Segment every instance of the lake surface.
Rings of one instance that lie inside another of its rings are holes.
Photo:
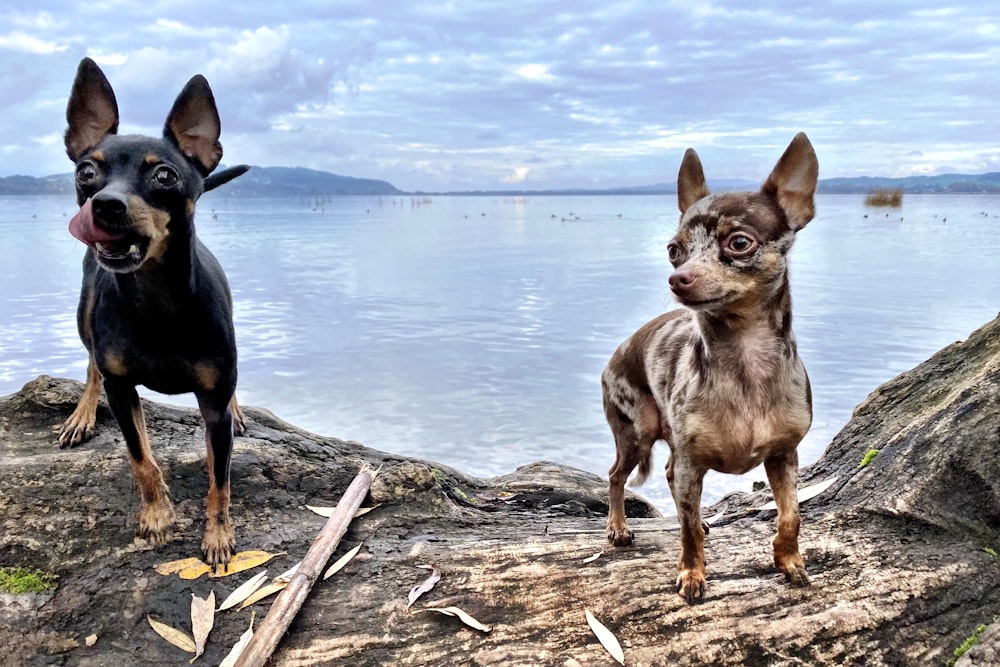
[[[614,458],[614,445],[602,414],[599,375],[616,346],[642,323],[671,307],[665,246],[675,231],[678,215],[674,196],[536,197],[344,197],[328,199],[232,199],[217,191],[199,202],[198,232],[226,268],[234,292],[240,359],[239,397],[244,404],[263,406],[299,426],[388,451],[431,459],[479,476],[494,476],[543,458],[605,475]],[[1000,306],[1000,196],[906,196],[903,209],[865,209],[860,196],[819,196],[817,217],[799,235],[791,260],[796,335],[813,384],[816,417],[799,451],[802,466],[815,461],[869,391],[996,316]],[[72,197],[0,197],[0,394],[11,393],[41,373],[84,379],[87,356],[76,335],[75,312],[84,249],[65,229],[75,210]],[[674,511],[662,470],[668,452],[662,443],[656,450],[656,471],[640,492],[668,513]],[[765,477],[760,468],[742,477],[710,474],[705,487],[706,502]],[[192,397],[146,394],[159,400],[194,406]]]

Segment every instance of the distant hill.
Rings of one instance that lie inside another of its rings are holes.
[[[438,192],[404,192],[384,180],[347,177],[328,172],[296,167],[256,167],[220,189],[227,195],[246,197],[271,197],[294,196],[319,197],[346,195],[458,195],[462,196],[501,195],[598,195],[675,194],[676,186],[671,183],[605,189],[579,188],[536,190],[509,189]],[[824,194],[865,194],[877,188],[900,188],[907,194],[1000,193],[1000,171],[975,175],[953,174],[897,178],[869,177],[830,178],[819,180],[818,192]],[[39,178],[19,175],[0,178],[0,195],[37,195],[70,194],[74,191],[72,174],[67,173]],[[759,182],[734,179],[709,180],[709,187],[714,191],[757,189]]]
[[[909,194],[948,194],[971,193],[1000,193],[1000,171],[975,175],[955,174],[946,174],[935,176],[915,176],[899,178],[866,177],[820,179],[818,192],[840,194],[865,194],[877,188],[898,188]]]
[[[298,196],[319,197],[345,195],[395,195],[403,193],[388,182],[380,180],[348,177],[326,172],[297,167],[260,167],[254,166],[245,174],[221,187],[220,191],[228,195],[248,197],[280,196]],[[35,195],[70,194],[74,192],[73,174],[69,173],[38,178],[20,175],[0,178],[0,195]]]

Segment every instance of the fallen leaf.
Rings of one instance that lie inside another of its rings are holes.
[[[256,591],[245,600],[240,607],[241,610],[285,588],[297,571],[302,562],[300,561],[291,568],[283,573],[275,577],[272,582]]]
[[[196,579],[205,574],[211,571],[211,567],[197,558],[188,558],[155,565],[155,571],[162,575],[178,574],[183,580]]]
[[[713,525],[723,518],[728,508],[728,502],[720,512],[705,520],[708,525]]]
[[[263,551],[247,551],[233,555],[225,571],[217,574],[213,572],[209,575],[214,578],[218,578],[227,576],[248,570],[263,564],[276,557],[286,555],[287,552],[281,552],[271,553]]]
[[[624,655],[622,647],[612,632],[606,627],[587,609],[585,612],[586,619],[589,626],[602,645],[615,660],[620,664],[624,665]]]
[[[218,573],[214,572],[211,566],[196,558],[188,558],[155,565],[155,571],[162,575],[178,574],[181,579],[188,580],[197,579],[207,573],[213,578],[219,578],[232,575],[258,566],[265,563],[275,557],[285,555],[287,552],[270,553],[262,551],[246,551],[234,555],[225,570]]]
[[[467,613],[459,608],[453,606],[444,608],[428,608],[424,611],[431,611],[441,613],[449,616],[458,617],[465,625],[489,634],[492,628],[483,624]]]
[[[361,548],[362,544],[360,544],[355,547],[346,553],[327,569],[323,576],[323,580],[325,580],[337,573],[349,562],[354,558]]]
[[[234,667],[237,661],[242,654],[253,637],[253,626],[255,615],[255,611],[251,611],[251,616],[249,629],[244,632],[228,654],[219,665],[219,667]]]
[[[218,611],[224,611],[242,602],[246,599],[263,584],[267,576],[267,571],[265,570],[246,581],[230,594],[219,607]]]
[[[306,504],[306,508],[323,517],[328,518],[336,511],[336,506],[331,507],[311,506]],[[354,515],[354,518],[360,517],[370,512],[381,505],[376,505],[371,507],[363,507],[358,509]]]
[[[240,610],[252,605],[259,601],[284,589],[288,585],[288,581],[276,580],[260,588],[244,600],[240,607]]]
[[[806,487],[799,489],[797,493],[797,499],[800,504],[808,500],[817,496],[823,492],[837,481],[838,477],[836,476],[822,482]],[[762,506],[756,508],[752,508],[751,511],[756,511],[777,510],[776,502],[772,501]]]
[[[192,663],[203,654],[208,635],[214,625],[215,603],[214,590],[205,598],[200,598],[192,594],[191,613],[192,629],[195,645],[195,655],[188,663]]]
[[[407,608],[413,605],[416,600],[423,594],[433,589],[436,584],[441,578],[441,573],[438,567],[433,564],[428,565],[423,565],[419,567],[433,571],[423,583],[410,589],[408,596],[408,603]]]
[[[91,634],[85,638],[85,644],[87,647],[91,647],[95,645],[99,637],[95,634]]]
[[[605,552],[601,551],[583,560],[583,563],[586,564],[593,562],[600,558]]]
[[[152,629],[160,636],[171,644],[193,654],[196,650],[196,646],[194,641],[190,636],[183,632],[154,619],[151,616],[147,615],[148,622]]]

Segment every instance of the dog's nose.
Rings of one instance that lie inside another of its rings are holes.
[[[670,287],[675,293],[684,291],[691,288],[690,287],[696,282],[697,278],[696,274],[688,270],[678,270],[671,274],[668,281]]]
[[[95,218],[109,222],[119,222],[123,220],[127,212],[127,200],[123,195],[113,192],[100,192],[93,197],[92,204],[93,213]]]

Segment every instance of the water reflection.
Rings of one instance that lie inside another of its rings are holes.
[[[284,418],[313,431],[361,441],[373,447],[429,458],[481,475],[502,474],[531,461],[549,458],[604,475],[613,458],[613,445],[601,411],[599,373],[614,348],[639,325],[673,305],[667,297],[665,247],[677,223],[673,197],[621,197],[433,198],[416,206],[407,198],[337,198],[321,202],[290,200],[231,200],[213,192],[202,200],[199,232],[227,269],[234,292],[240,356],[240,392],[243,403],[266,406]],[[814,461],[864,397],[877,386],[996,315],[1000,276],[993,261],[968,262],[967,257],[996,258],[1000,249],[997,221],[979,212],[1000,209],[1000,197],[908,197],[899,219],[866,218],[860,197],[820,197],[818,217],[800,234],[791,258],[796,334],[815,389],[815,422],[800,450],[802,463]],[[83,378],[86,358],[75,332],[75,306],[82,249],[66,232],[68,202],[47,198],[6,198],[0,217],[0,238],[11,259],[0,264],[3,298],[0,302],[0,392],[7,393],[42,372]],[[706,481],[706,500],[764,477],[758,470],[746,477],[712,476]],[[642,492],[669,510],[669,493],[661,473],[655,474]],[[658,467],[666,462],[665,447],[657,448]],[[170,402],[194,405],[188,397],[169,397]]]

